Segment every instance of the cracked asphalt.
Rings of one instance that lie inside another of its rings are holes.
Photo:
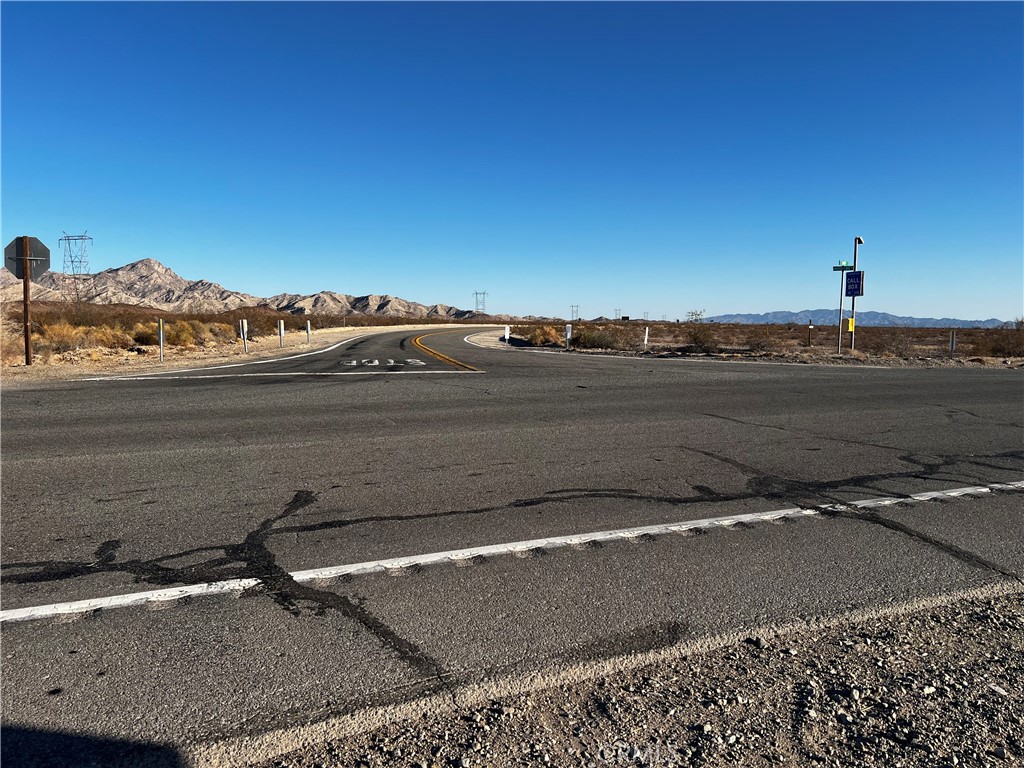
[[[45,764],[53,732],[83,740],[105,760],[179,757],[214,743],[234,743],[242,762],[272,757],[295,733],[375,708],[722,635],[1020,581],[1024,568],[1020,496],[1009,491],[861,511],[842,506],[856,500],[1024,480],[1024,376],[1013,370],[880,369],[638,359],[538,353],[469,346],[462,330],[372,336],[318,355],[274,363],[128,380],[5,387],[2,400],[2,552],[0,592],[4,610],[228,579],[257,578],[263,585],[242,594],[104,611],[73,620],[3,624],[3,724],[17,731],[23,764]],[[493,558],[316,583],[297,583],[291,571],[578,533],[824,504],[841,506],[807,520]]]

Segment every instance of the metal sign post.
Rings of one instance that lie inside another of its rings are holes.
[[[33,361],[31,342],[31,327],[30,282],[32,278],[37,278],[50,269],[50,250],[35,237],[23,236],[14,239],[4,249],[6,267],[23,281],[23,327],[25,346],[25,357],[26,365],[31,365]]]
[[[858,246],[865,243],[861,236],[855,236],[854,243],[854,257],[853,272],[847,276],[847,295],[852,295],[851,310],[851,323],[850,328],[851,338],[851,342],[850,346],[851,350],[855,350],[855,337],[856,321],[855,304],[857,295],[863,295],[863,273],[859,272],[859,276],[855,281],[857,285],[857,292],[851,294],[850,289],[850,279],[853,275],[857,275]]]
[[[838,348],[837,352],[841,355],[842,349],[842,319],[844,288],[844,273],[853,269],[844,259],[838,265],[833,267],[833,271],[840,272],[841,281],[840,282],[840,293],[839,314],[837,322],[838,330]]]

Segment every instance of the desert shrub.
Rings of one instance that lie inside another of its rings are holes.
[[[0,356],[5,364],[24,359],[24,347],[23,332],[20,321],[4,313],[0,321]]]
[[[746,345],[751,352],[762,352],[774,350],[778,348],[778,341],[773,335],[770,326],[766,325],[752,327],[746,335],[745,341]]]
[[[85,335],[84,328],[75,326],[65,321],[58,321],[43,324],[40,329],[43,342],[52,352],[62,352],[76,349],[83,345]]]
[[[559,345],[564,344],[564,335],[557,329],[553,326],[515,326],[511,330],[515,335],[525,339],[526,341],[535,346],[542,346],[552,344]]]
[[[178,346],[182,347],[195,345],[195,336],[191,325],[186,321],[176,321],[165,324],[165,344],[172,346]]]
[[[144,345],[156,345],[159,343],[158,332],[158,326],[156,322],[149,322],[147,323],[137,322],[131,332],[133,339],[137,344]]]
[[[712,324],[700,322],[693,322],[686,325],[685,336],[688,342],[696,351],[706,353],[717,352],[719,349],[719,342],[716,330]]]
[[[880,327],[876,328],[866,329],[858,334],[859,347],[864,351],[888,357],[898,357],[903,358],[910,357],[913,350],[913,341],[909,329],[901,327]]]
[[[135,344],[134,338],[122,330],[105,325],[81,329],[83,333],[83,339],[82,346],[89,347],[101,347],[115,349],[127,349]]]
[[[599,349],[620,350],[632,348],[627,334],[623,333],[620,329],[612,327],[580,327],[575,328],[570,342],[572,347],[583,349]]]
[[[1006,323],[1001,328],[988,329],[974,340],[973,347],[974,354],[981,356],[1014,357],[1024,356],[1024,318],[1019,318],[1012,323]]]
[[[234,340],[237,335],[236,329],[231,324],[214,322],[209,324],[208,330],[212,339],[221,342],[229,342]]]

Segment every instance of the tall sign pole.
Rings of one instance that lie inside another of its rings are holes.
[[[851,303],[851,319],[850,324],[851,340],[850,349],[855,350],[856,317],[855,308],[856,298],[862,291],[862,277],[861,282],[860,290],[853,293]],[[853,272],[857,273],[858,245],[864,243],[864,239],[857,235],[854,240],[854,257]]]
[[[50,262],[50,253],[48,248],[34,236],[20,236],[13,239],[4,249],[5,267],[18,278],[23,280],[23,328],[25,344],[25,357],[26,365],[32,365],[31,327],[30,282],[34,277],[39,277],[49,270]]]
[[[33,360],[32,356],[30,310],[30,283],[31,269],[29,236],[22,236],[21,242],[23,261],[22,267],[23,271],[23,323],[25,350],[25,361],[27,366],[32,365]]]

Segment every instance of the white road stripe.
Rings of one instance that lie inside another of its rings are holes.
[[[291,577],[302,583],[444,563],[457,563],[475,558],[511,554],[524,554],[533,550],[585,545],[589,543],[622,540],[722,527],[727,528],[742,524],[818,515],[822,512],[845,507],[867,508],[989,493],[993,491],[1024,491],[1024,480],[1013,482],[921,493],[903,497],[889,497],[856,501],[843,505],[823,505],[807,508],[793,508],[704,519],[520,541],[292,572]],[[136,606],[171,601],[185,598],[239,592],[258,586],[261,580],[252,578],[230,580],[91,599],[0,611],[0,623],[49,619],[113,608]]]
[[[137,380],[164,375],[169,376],[173,374],[187,373],[191,371],[201,371],[216,370],[287,361],[325,353],[336,349],[345,344],[367,337],[367,333],[346,339],[326,348],[285,357],[262,359],[222,365],[166,371],[157,371],[139,374],[131,377],[97,377],[81,379],[77,381],[112,381]]]
[[[386,375],[459,374],[479,374],[485,371],[453,370],[432,370],[417,369],[402,371],[387,371],[383,370],[371,371],[319,372],[298,372],[238,373],[199,375],[188,376],[182,375],[165,375],[159,378],[149,376],[119,377],[115,379],[110,377],[83,379],[77,381],[141,381],[186,380],[240,378],[269,377],[294,377],[298,376],[321,377],[344,376]]]

